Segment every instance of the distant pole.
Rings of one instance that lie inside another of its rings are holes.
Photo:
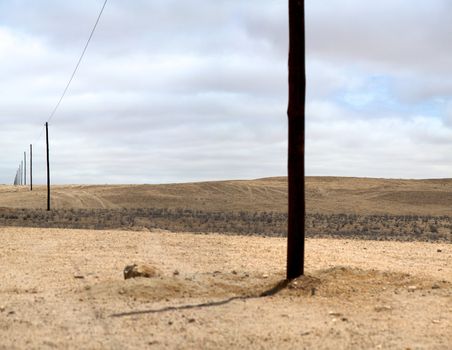
[[[26,169],[27,169],[26,164],[26,152],[24,152],[24,185],[26,185],[27,172]]]
[[[30,161],[29,159],[30,165],[30,191],[34,190],[33,189],[33,182],[32,165],[32,144],[30,144]]]
[[[50,211],[50,171],[49,152],[49,141],[48,126],[48,122],[45,123],[46,133],[46,144],[47,164],[47,211]]]
[[[20,185],[23,185],[23,161],[21,161],[20,168]]]
[[[305,187],[304,183],[305,169],[304,159],[305,137],[305,103],[306,87],[305,64],[305,41],[304,0],[289,0],[289,58],[288,62],[289,76],[288,127],[289,138],[288,143],[288,238],[287,261],[287,279],[292,279],[304,274],[305,227]]]

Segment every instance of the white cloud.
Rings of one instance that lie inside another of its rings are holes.
[[[283,175],[286,171],[287,45],[287,2],[272,0],[256,2],[194,0],[187,4],[177,1],[138,0],[130,2],[109,2],[83,62],[68,93],[51,124],[53,178],[55,182],[101,183],[112,182],[129,183],[186,181]],[[418,1],[388,0],[374,2],[326,0],[306,2],[307,38],[307,169],[309,174],[408,177],[447,177],[451,172],[449,154],[452,118],[448,101],[452,101],[452,71],[449,60],[452,55],[450,18],[452,7],[447,0]],[[19,0],[0,3],[0,121],[0,145],[4,154],[0,167],[0,182],[10,182],[22,153],[36,137],[57,101],[75,64],[102,3],[90,0],[71,2]],[[36,180],[44,181],[42,137],[36,147]]]

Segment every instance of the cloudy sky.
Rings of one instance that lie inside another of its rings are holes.
[[[52,173],[54,183],[153,183],[224,179],[253,178],[286,175],[287,101],[287,0],[192,0],[183,2],[171,0],[109,0],[99,25],[72,85],[50,124]],[[452,177],[452,2],[448,0],[321,0],[306,0],[307,57],[307,128],[306,163],[308,175],[325,175],[412,178]],[[0,183],[11,183],[17,166],[29,144],[34,143],[36,182],[45,182],[45,146],[41,128],[55,106],[72,72],[104,0],[59,1],[55,0],[0,0]]]

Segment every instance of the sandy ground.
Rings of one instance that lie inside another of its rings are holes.
[[[59,209],[82,208],[86,209],[145,208],[188,208],[193,210],[216,211],[260,211],[287,212],[287,177],[276,177],[264,179],[202,182],[192,183],[147,185],[52,185],[52,208]],[[306,177],[306,205],[308,213],[337,214],[344,213],[366,215],[371,214],[452,216],[452,179],[437,179],[415,180],[340,177]],[[35,208],[46,209],[46,186],[35,186],[32,192],[25,186],[14,186],[0,185],[0,207],[17,208]]]
[[[409,243],[321,239],[309,239],[306,245],[307,276],[287,284],[281,283],[284,278],[286,240],[281,238],[239,237],[161,232],[88,231],[83,230],[0,228],[1,244],[0,251],[0,349],[44,349],[48,348],[73,349],[199,348],[274,349],[452,349],[452,248],[451,244]],[[133,262],[150,264],[160,271],[160,277],[123,280],[123,267]]]

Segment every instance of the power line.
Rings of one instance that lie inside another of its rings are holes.
[[[72,73],[68,82],[65,87],[61,96],[58,101],[58,102],[52,111],[50,115],[45,124],[48,124],[55,114],[67,92],[71,83],[72,82],[77,71],[85,54],[93,36],[108,1],[109,0],[105,0],[99,13],[92,29],[85,45],[82,52]],[[44,130],[44,124],[41,128],[40,132],[34,143],[36,143],[40,139],[43,134]],[[16,177],[14,182],[16,185],[17,172]]]
[[[80,57],[70,78],[58,102],[50,115],[50,116],[47,121],[48,123],[52,119],[55,114],[65,95],[79,67],[85,53],[91,40],[96,29],[103,12],[105,7],[108,0],[105,0],[98,16],[87,41],[82,52]],[[42,135],[42,130],[41,133],[39,137]]]

